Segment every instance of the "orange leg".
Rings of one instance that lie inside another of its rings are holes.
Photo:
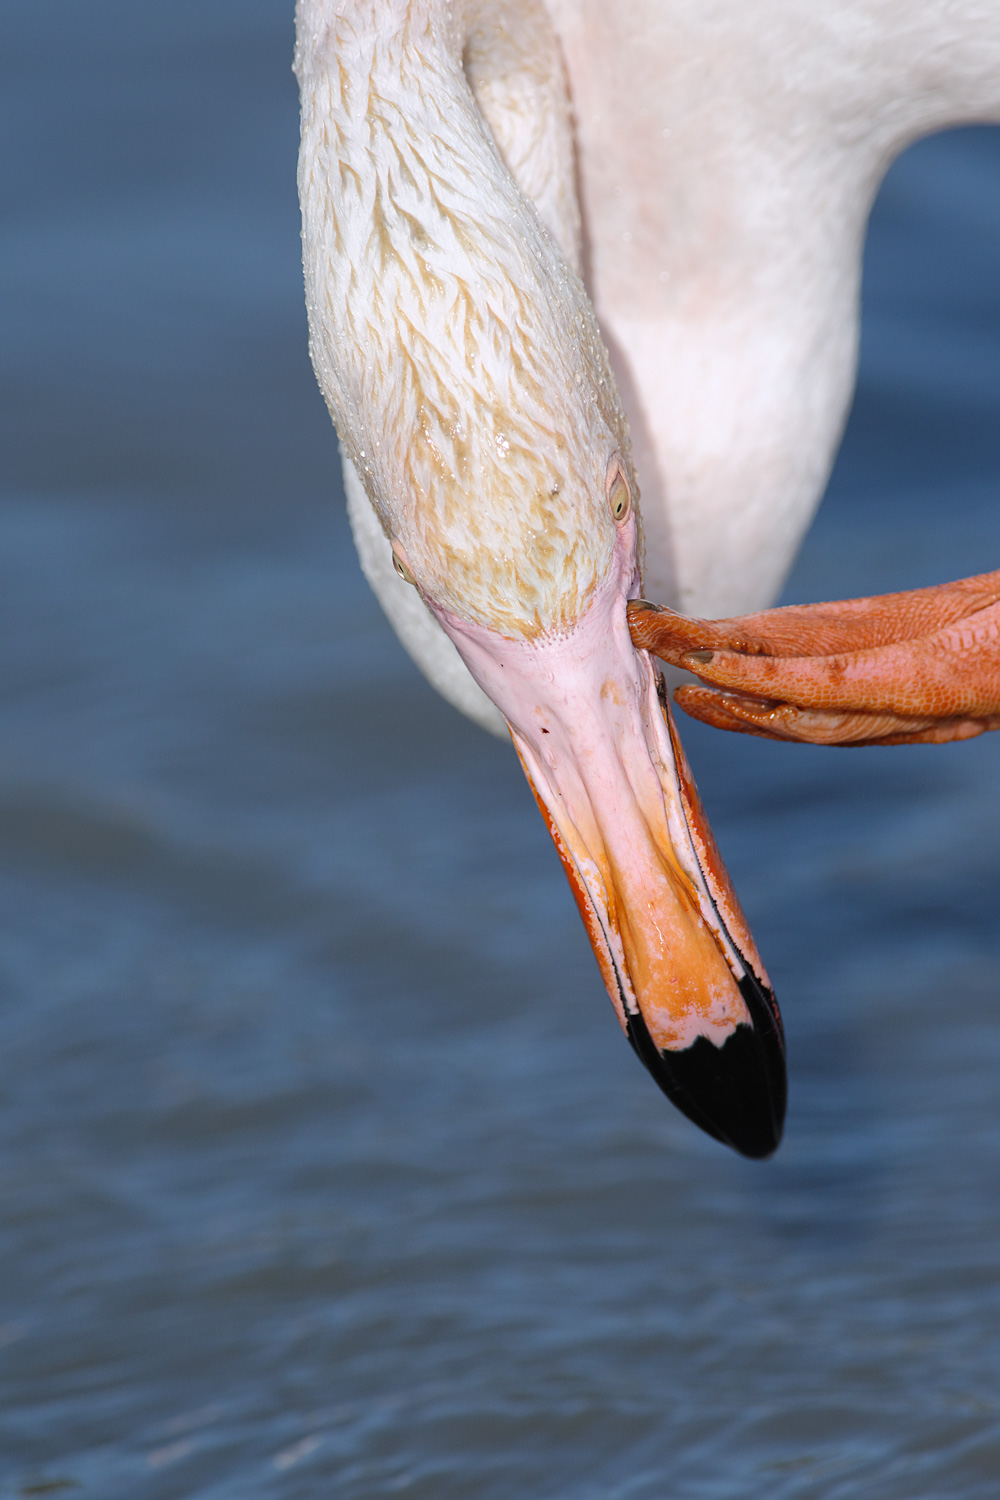
[[[968,738],[1000,727],[1000,571],[932,588],[868,598],[775,609],[731,619],[698,621],[638,600],[628,606],[633,644],[697,675],[707,686],[684,686],[674,696],[684,711],[715,726],[776,739],[847,745],[937,742]]]

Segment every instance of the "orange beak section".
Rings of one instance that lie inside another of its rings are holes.
[[[631,536],[588,609],[572,626],[530,639],[513,639],[435,609],[479,684],[505,715],[518,755],[566,871],[612,1002],[634,1049],[669,1098],[706,1132],[748,1157],[767,1157],[780,1143],[787,1100],[783,1030],[774,996],[711,834],[669,712],[663,685],[647,653],[633,648],[626,617],[626,599],[638,581]]]

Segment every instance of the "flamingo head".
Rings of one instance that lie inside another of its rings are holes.
[[[767,1156],[779,1143],[786,1099],[781,1021],[763,967],[708,828],[670,714],[662,680],[647,653],[633,648],[625,608],[641,594],[639,504],[624,422],[603,359],[586,359],[564,333],[547,347],[576,350],[578,368],[566,371],[552,358],[515,390],[509,371],[526,365],[523,349],[505,351],[506,400],[483,403],[470,391],[467,404],[442,423],[428,401],[395,449],[384,438],[380,448],[393,454],[389,527],[396,570],[420,595],[458,650],[477,683],[500,710],[572,887],[618,1019],[637,1053],[668,1096],[703,1129],[748,1156]]]

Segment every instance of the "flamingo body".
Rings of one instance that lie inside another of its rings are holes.
[[[296,65],[304,102],[300,186],[312,358],[341,439],[350,512],[363,564],[391,620],[434,683],[481,722],[508,730],[565,866],[622,1027],[659,1084],[703,1128],[752,1157],[770,1154],[780,1137],[785,1091],[782,1030],[767,978],[708,829],[647,646],[636,634],[640,588],[704,612],[764,603],[780,583],[824,482],[849,396],[856,350],[859,248],[869,201],[891,155],[921,130],[1000,107],[983,53],[1000,58],[1000,19],[969,3],[896,27],[900,6],[856,3],[818,20],[804,0],[745,11],[732,1],[624,5],[528,0],[299,0]]]

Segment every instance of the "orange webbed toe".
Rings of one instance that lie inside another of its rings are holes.
[[[936,743],[972,737],[1000,726],[1000,571],[929,589],[815,605],[792,606],[726,620],[694,620],[641,603],[628,607],[633,644],[694,673],[706,686],[679,688],[675,699],[686,712],[720,728],[772,738],[830,744]]]

